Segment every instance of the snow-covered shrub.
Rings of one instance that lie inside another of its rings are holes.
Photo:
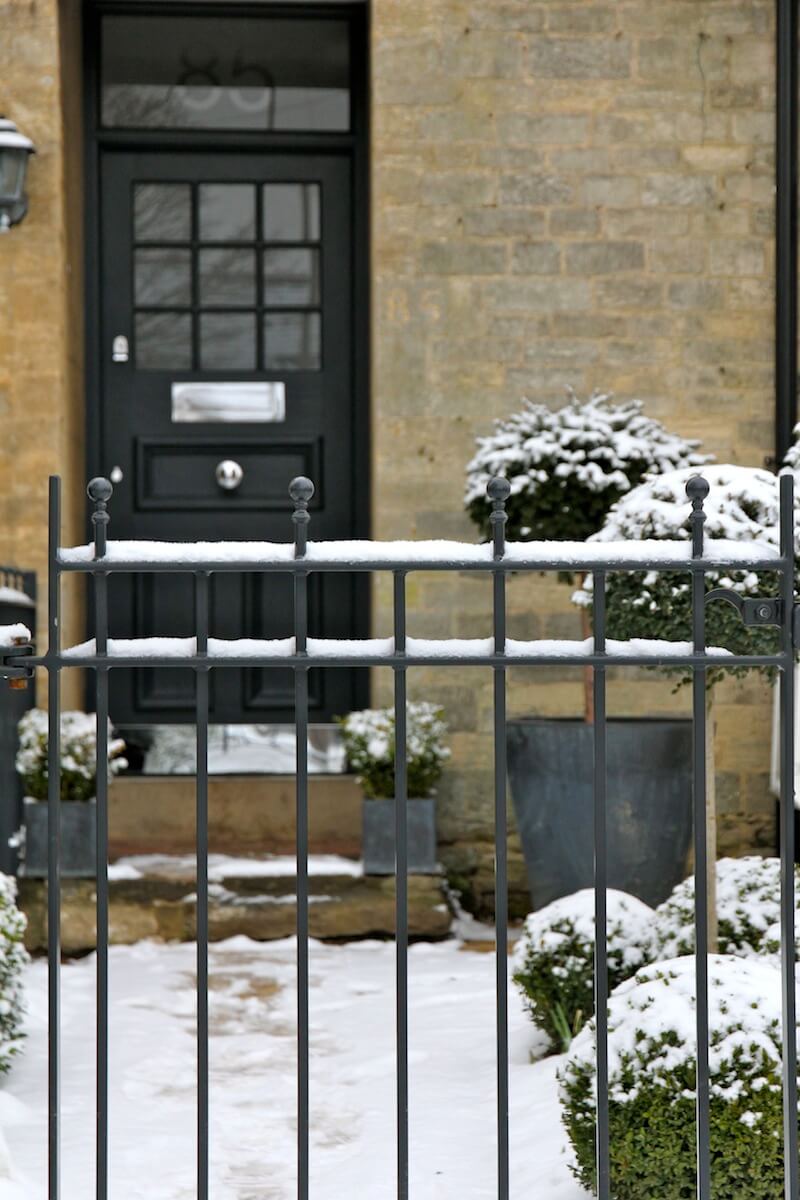
[[[696,1031],[695,958],[686,957],[647,966],[613,992],[609,1004],[609,1074],[611,1194],[618,1200],[675,1200],[696,1195],[695,1070]],[[709,958],[710,1045],[710,1138],[713,1196],[718,1200],[776,1200],[783,1195],[781,1064],[781,975],[770,963],[742,960],[729,955]],[[595,1183],[595,1021],[590,1022],[573,1042],[559,1081],[562,1117],[576,1155],[578,1180],[591,1191]]]
[[[347,758],[368,798],[393,798],[395,769],[395,708],[355,711],[340,721]],[[442,708],[428,702],[412,702],[407,705],[406,721],[407,771],[407,793],[409,797],[422,798],[430,795],[439,779],[450,752],[444,743],[447,733]]]
[[[68,711],[61,714],[60,737],[61,769],[61,801],[87,801],[95,795],[96,773],[96,715],[75,711]],[[48,713],[40,709],[32,709],[23,716],[18,725],[19,747],[16,759],[16,768],[22,779],[27,795],[36,800],[46,800],[48,793]],[[108,771],[110,777],[126,767],[126,760],[121,756],[125,748],[124,740],[112,737],[109,722],[108,755]]]
[[[26,919],[16,906],[16,885],[13,878],[0,874],[0,1073],[8,1072],[14,1055],[19,1051],[21,1044],[20,1024],[23,1012],[22,970],[28,960],[23,941],[26,925]]]
[[[640,638],[690,641],[692,636],[691,587],[689,572],[647,572],[610,573],[607,580],[606,629],[609,638],[622,639]],[[763,547],[766,553],[779,548],[778,478],[767,470],[729,465],[705,467],[702,473],[710,488],[704,504],[706,539],[742,542]],[[657,539],[692,540],[688,521],[692,507],[686,496],[686,482],[696,472],[690,467],[649,480],[618,501],[609,512],[602,529],[588,540],[600,542]],[[777,648],[778,632],[768,627],[745,627],[737,611],[729,604],[717,601],[706,607],[706,639],[709,646],[725,648],[736,654],[774,653]],[[745,567],[725,573],[708,572],[705,577],[706,591],[716,587],[731,588],[744,597],[777,595],[777,577],[767,572],[752,572]],[[591,578],[572,597],[579,606],[592,606]],[[723,668],[709,669],[709,683],[719,678]],[[738,674],[749,668],[727,668],[723,669]]]
[[[661,423],[643,414],[641,401],[633,400],[617,405],[611,403],[611,394],[596,392],[583,404],[570,389],[567,404],[556,410],[526,401],[520,411],[496,422],[493,434],[475,439],[479,448],[467,467],[465,507],[484,535],[489,537],[491,505],[485,491],[492,476],[504,476],[512,488],[506,507],[508,515],[507,535],[510,540],[582,540],[599,529],[611,505],[650,475],[707,462],[710,458],[697,452],[698,441],[684,439],[667,431]]]
[[[716,904],[718,924],[718,946],[720,953],[752,957],[775,954],[780,948],[780,859],[754,856],[718,860],[716,866]],[[675,886],[672,893],[656,910],[652,926],[653,959],[667,959],[693,953],[695,949],[694,910],[695,896],[694,875]],[[796,899],[800,904],[800,874],[796,874]]]
[[[593,1013],[594,948],[594,890],[590,888],[557,900],[527,917],[523,933],[514,949],[513,978],[523,994],[533,1021],[550,1039],[552,1049],[567,1049],[571,1039]],[[638,898],[610,888],[607,893],[607,943],[609,988],[630,977],[648,959],[648,933],[653,911]]]

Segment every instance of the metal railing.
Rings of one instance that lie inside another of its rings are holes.
[[[195,673],[197,875],[197,1199],[209,1200],[208,775],[209,673],[217,667],[293,669],[296,731],[297,1007],[297,1200],[309,1200],[309,1074],[308,671],[312,668],[385,666],[393,670],[396,719],[396,1188],[398,1200],[409,1196],[408,907],[406,712],[408,670],[417,666],[481,665],[493,670],[496,957],[497,1200],[509,1199],[509,1151],[506,689],[508,666],[556,664],[594,669],[594,763],[595,1011],[597,1015],[597,1193],[600,1200],[610,1199],[607,994],[606,687],[609,666],[681,666],[692,672],[697,1032],[697,1200],[711,1200],[709,1088],[708,924],[705,883],[709,857],[706,829],[706,685],[709,666],[773,667],[780,672],[781,748],[781,907],[785,1200],[798,1200],[795,959],[793,755],[795,638],[793,480],[788,475],[780,480],[780,550],[774,557],[754,547],[747,570],[770,572],[780,580],[780,596],[750,603],[743,615],[749,624],[776,625],[780,646],[773,654],[711,656],[705,640],[705,573],[741,569],[744,560],[704,555],[703,504],[709,486],[697,475],[686,486],[691,505],[692,555],[676,541],[674,557],[648,556],[647,545],[623,547],[565,549],[559,542],[505,546],[506,502],[511,488],[503,478],[490,482],[492,543],[483,549],[445,542],[426,554],[409,555],[408,544],[377,544],[307,543],[313,483],[303,477],[292,481],[294,544],[289,557],[286,546],[264,543],[259,553],[230,557],[232,542],[218,558],[201,560],[177,543],[171,556],[126,553],[126,543],[107,543],[111,483],[101,478],[89,483],[95,544],[78,553],[60,550],[60,480],[51,477],[49,503],[48,649],[40,656],[14,649],[0,651],[0,674],[29,674],[36,665],[47,669],[50,730],[60,727],[60,671],[73,666],[95,671],[98,763],[107,758],[109,671],[121,667],[189,667]],[[191,657],[137,652],[135,641],[118,647],[109,639],[108,578],[112,573],[189,573],[195,578],[195,643]],[[605,590],[609,571],[685,571],[692,579],[693,643],[627,654],[607,644]],[[493,638],[473,650],[406,638],[406,583],[409,573],[423,570],[484,572],[493,576]],[[545,642],[511,643],[506,637],[506,583],[509,572],[584,572],[593,578],[593,644],[575,643],[575,652]],[[308,636],[308,582],[311,572],[390,572],[393,576],[393,644],[365,641],[361,647],[318,642]],[[238,653],[236,643],[209,639],[209,582],[212,574],[244,572],[289,573],[294,579],[293,643],[250,643],[246,654]],[[60,1200],[60,952],[59,738],[49,738],[49,1200]],[[97,951],[96,1200],[108,1199],[108,973],[109,919],[107,778],[101,769],[97,776]],[[87,574],[94,589],[94,644],[67,651],[60,646],[60,582],[66,571]]]

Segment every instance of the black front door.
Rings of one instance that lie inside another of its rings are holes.
[[[209,87],[207,79],[169,91],[169,104],[152,85],[104,87],[97,137],[97,317],[88,342],[96,361],[97,397],[91,416],[98,471],[114,479],[111,537],[177,540],[292,540],[288,483],[301,473],[315,480],[311,537],[342,538],[363,535],[361,500],[368,437],[358,401],[356,253],[358,183],[352,141],[344,136],[305,138],[271,132],[200,136],[193,126],[218,102],[249,122],[261,95],[272,126],[297,111],[297,89],[287,89],[283,111],[280,88],[242,88],[240,73],[229,86]],[[281,637],[291,634],[292,592],[290,578],[253,575],[212,579],[210,631],[214,637]],[[191,576],[113,578],[111,634],[190,636],[194,633]],[[182,721],[192,718],[194,686],[190,671],[112,672],[112,716],[118,724]],[[281,721],[292,716],[292,673],[273,669],[214,672],[211,719],[227,723]],[[311,636],[342,637],[366,634],[366,601],[357,580],[333,577],[310,586]],[[360,697],[352,671],[311,675],[311,717],[319,722],[354,706]],[[193,128],[161,137],[156,130],[103,133],[104,114],[113,100],[112,124],[124,125],[130,96],[142,93],[148,106],[133,110],[132,124],[159,125],[159,102],[165,122]],[[244,37],[233,20],[191,25],[188,37]],[[310,120],[348,122],[341,99],[324,111],[314,93]],[[134,58],[118,69],[133,78],[139,69]],[[136,22],[119,33],[135,44]],[[165,73],[172,60],[161,47]]]

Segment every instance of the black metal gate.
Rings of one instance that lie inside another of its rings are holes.
[[[208,773],[209,676],[215,668],[289,669],[293,673],[296,732],[297,890],[298,1200],[309,1200],[308,675],[313,668],[382,666],[393,669],[396,718],[396,1119],[398,1200],[409,1196],[408,921],[406,711],[408,669],[418,666],[485,666],[493,671],[496,900],[497,1198],[509,1198],[507,954],[506,675],[510,665],[592,667],[594,680],[594,780],[595,916],[597,932],[606,930],[606,673],[613,665],[684,667],[693,679],[693,766],[697,1023],[697,1200],[711,1200],[708,956],[709,932],[704,890],[709,854],[706,831],[706,672],[721,660],[707,653],[705,635],[705,573],[738,569],[743,563],[705,553],[703,532],[706,483],[699,475],[690,480],[692,543],[661,543],[656,557],[646,544],[565,547],[557,542],[505,545],[505,503],[511,489],[503,478],[490,482],[492,545],[420,542],[412,554],[407,543],[308,543],[309,505],[315,487],[303,476],[292,481],[294,543],[218,543],[216,558],[207,557],[209,544],[106,542],[111,483],[92,479],[94,545],[60,549],[60,480],[51,477],[49,511],[48,651],[36,657],[32,647],[0,649],[0,673],[10,677],[47,669],[50,730],[60,727],[60,671],[77,666],[95,671],[98,763],[107,757],[109,673],[116,668],[191,669],[195,676],[197,861],[197,1199],[209,1200]],[[778,597],[737,602],[747,623],[779,627],[779,649],[773,654],[725,656],[726,667],[772,667],[780,672],[781,750],[781,914],[785,1200],[798,1200],[794,869],[794,690],[795,628],[793,512],[793,477],[780,479],[780,551],[770,558],[754,547],[747,569],[774,573],[781,583]],[[691,573],[693,640],[625,655],[606,646],[605,587],[608,573],[652,570]],[[582,571],[594,577],[593,644],[567,652],[546,642],[509,642],[506,637],[506,582],[509,572]],[[474,653],[406,636],[406,580],[410,571],[484,571],[493,579],[493,645],[476,644]],[[194,581],[196,637],[179,649],[140,638],[116,642],[108,636],[108,581],[110,575],[135,572],[153,577],[186,574]],[[384,641],[340,642],[308,637],[308,583],[315,575],[391,572],[394,586],[394,638],[389,648]],[[212,576],[246,572],[294,580],[293,638],[245,643],[209,638],[209,583]],[[49,1200],[60,1196],[60,951],[59,738],[49,738]],[[108,1199],[108,798],[105,772],[97,771],[97,965],[96,1198]],[[595,946],[595,1007],[597,1022],[597,1195],[610,1198],[606,939],[598,935]],[[61,648],[60,578],[69,571],[87,575],[93,587],[95,639],[81,647]]]

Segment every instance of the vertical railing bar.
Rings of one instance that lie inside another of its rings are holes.
[[[310,1168],[309,1157],[309,888],[308,863],[308,668],[298,664],[294,670],[296,754],[296,838],[297,1022],[298,1026],[297,1161],[298,1165],[297,1188],[298,1200],[308,1200]],[[295,559],[303,559],[306,554],[309,517],[308,504],[314,494],[314,484],[304,476],[291,481],[289,492],[294,504]],[[301,659],[307,655],[308,614],[308,572],[296,570],[294,574],[294,617],[295,655]]]
[[[109,673],[107,668],[101,666],[95,673],[96,704],[96,993],[96,1200],[108,1200],[108,1098],[109,1054],[109,950],[108,815],[108,759]],[[105,555],[109,515],[106,507],[114,489],[109,481],[99,477],[90,481],[86,492],[95,505],[91,517],[94,532],[94,560],[101,560]],[[101,572],[94,574],[94,615],[96,654],[106,656],[108,646],[108,574]]]
[[[595,667],[593,671],[593,707],[594,711],[593,758],[593,801],[595,924],[594,995],[596,1036],[596,1098],[597,1126],[596,1130],[597,1190],[598,1200],[610,1200],[610,1153],[608,1073],[608,981],[607,942],[607,887],[608,883],[606,806],[607,796],[607,752],[606,667]],[[604,654],[606,649],[606,572],[598,569],[593,574],[593,633],[595,654]]]
[[[697,1200],[711,1200],[710,1147],[709,1022],[708,971],[708,887],[709,849],[707,838],[706,803],[706,704],[707,670],[704,666],[693,668],[693,772],[695,887],[696,977],[696,1088]],[[703,502],[709,491],[708,483],[698,475],[688,481],[686,491],[692,502],[692,559],[702,558],[705,516]],[[706,649],[705,628],[705,577],[703,569],[695,566],[692,570],[692,627],[694,653],[703,655]]]
[[[209,948],[208,809],[208,741],[210,672],[206,669],[195,670],[196,730],[196,930],[197,1018],[197,1200],[208,1200],[209,1190]],[[197,655],[206,655],[208,650],[209,608],[209,572],[198,571],[195,575],[195,622]]]
[[[497,1174],[498,1200],[508,1200],[510,1184],[509,1115],[508,928],[507,780],[506,749],[506,669],[501,666],[493,670],[494,801],[495,881],[496,1045],[497,1127]],[[491,521],[493,542],[493,561],[500,564],[505,552],[506,503],[511,487],[505,479],[497,478],[490,481],[487,491],[492,503]],[[493,629],[495,654],[506,654],[506,575],[504,571],[493,570]]]
[[[394,667],[395,749],[395,797],[396,954],[397,1152],[397,1200],[408,1200],[409,1188],[409,1086],[408,1063],[408,874],[407,817],[407,672],[405,667]],[[394,621],[395,654],[404,654],[406,647],[406,572],[398,571],[393,575]]]
[[[61,647],[60,624],[60,571],[58,561],[61,521],[61,482],[59,477],[51,476],[49,480],[48,533],[48,863],[48,1200],[60,1200],[61,1159],[60,1154],[60,1063],[61,1057],[60,1034],[60,961],[61,955],[60,904],[60,777],[61,773],[60,750],[60,659]]]
[[[780,825],[781,889],[781,943],[783,1046],[783,1123],[785,1200],[798,1200],[797,1057],[795,949],[794,786],[795,721],[793,619],[794,615],[794,479],[788,472],[780,478],[780,551],[785,564],[781,576],[782,617],[781,644],[784,660],[780,675],[780,727],[781,749]]]

